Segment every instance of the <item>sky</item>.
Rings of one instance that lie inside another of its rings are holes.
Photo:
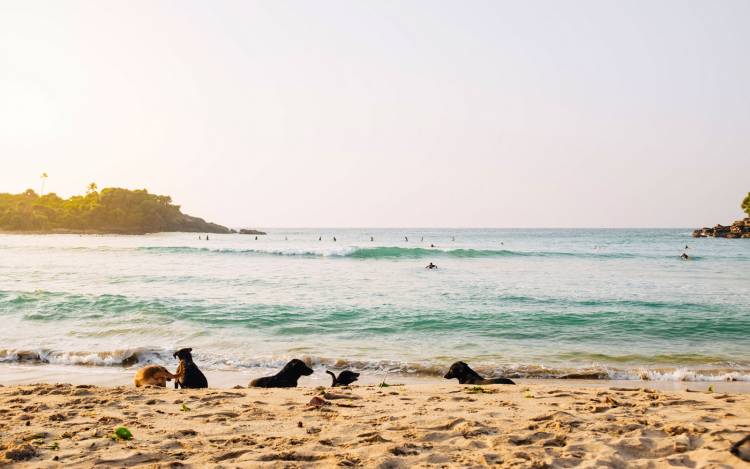
[[[0,192],[40,191],[40,173],[48,172],[45,191],[67,196],[83,192],[90,181],[104,187],[148,188],[151,192],[170,195],[187,213],[232,227],[694,227],[730,222],[742,216],[740,202],[750,189],[750,7],[748,0],[572,1],[419,1],[415,0],[339,1],[74,1],[0,0]]]

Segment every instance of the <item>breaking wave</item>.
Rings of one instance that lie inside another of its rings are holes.
[[[480,364],[472,367],[481,374],[488,376],[502,376],[511,378],[591,380],[633,380],[687,382],[706,382],[735,381],[750,382],[750,367],[733,368],[725,366],[665,367],[648,366],[614,367],[600,365],[584,367],[551,367],[540,364]],[[0,363],[83,366],[102,366],[132,368],[154,363],[169,366],[177,366],[171,350],[138,348],[107,351],[58,351],[46,349],[30,350],[0,350]],[[302,356],[302,360],[319,372],[325,369],[348,369],[364,373],[411,376],[429,378],[441,378],[446,372],[450,363],[427,365],[420,363],[408,363],[384,360],[378,361],[350,360],[310,356]],[[202,367],[208,370],[237,370],[255,368],[273,369],[282,367],[293,356],[275,357],[243,360],[206,354],[194,354]]]
[[[624,259],[637,257],[637,255],[629,253],[584,253],[549,251],[528,251],[473,249],[410,248],[386,246],[368,248],[358,247],[327,248],[317,249],[217,249],[180,246],[164,247],[160,245],[137,248],[142,251],[163,254],[180,253],[242,255],[264,255],[318,257],[339,257],[359,259],[414,259],[442,257],[455,258],[490,258],[513,257],[593,258]]]

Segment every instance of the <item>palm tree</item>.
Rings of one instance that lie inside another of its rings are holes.
[[[43,172],[40,177],[41,181],[41,188],[40,195],[41,197],[44,193],[44,188],[45,182],[48,177],[48,174],[45,172]]]
[[[90,193],[94,193],[96,192],[98,188],[96,183],[95,182],[91,182],[87,187],[87,194]]]

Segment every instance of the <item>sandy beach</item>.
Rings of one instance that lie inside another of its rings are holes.
[[[0,451],[5,463],[20,467],[483,467],[742,467],[747,464],[729,452],[730,445],[750,432],[750,394],[700,390],[669,391],[630,387],[582,387],[534,382],[511,386],[471,387],[448,382],[439,384],[415,384],[381,387],[370,385],[335,388],[174,390],[170,388],[98,387],[87,385],[51,384],[0,386]],[[113,432],[123,425],[133,434],[130,440],[112,439]]]

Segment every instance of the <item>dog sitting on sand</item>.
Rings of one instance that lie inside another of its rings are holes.
[[[332,379],[332,383],[331,387],[346,386],[358,380],[360,373],[353,372],[349,370],[345,370],[341,372],[337,377],[333,372],[326,370],[327,374],[331,375]]]
[[[173,357],[179,358],[180,363],[175,374],[175,389],[181,386],[183,388],[207,388],[208,384],[205,376],[193,361],[191,353],[193,348],[183,348],[174,353]]]
[[[176,378],[176,376],[171,373],[165,368],[163,366],[155,365],[148,365],[138,370],[134,378],[134,383],[136,387],[147,386],[151,386],[166,387],[166,382]]]
[[[494,378],[486,379],[482,377],[468,366],[467,364],[461,361],[459,361],[452,364],[448,372],[444,377],[446,379],[450,379],[457,378],[460,384],[484,385],[491,384],[515,384],[513,381],[507,378]]]
[[[298,359],[292,359],[276,374],[272,376],[258,378],[250,382],[249,387],[277,388],[297,387],[297,381],[302,376],[310,376],[314,371]]]

